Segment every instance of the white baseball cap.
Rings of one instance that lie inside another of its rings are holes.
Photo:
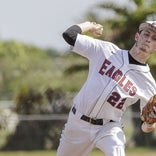
[[[139,32],[143,30],[150,30],[156,33],[156,21],[148,21],[141,23],[139,27]]]

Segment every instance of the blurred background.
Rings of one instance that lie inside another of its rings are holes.
[[[88,61],[84,58],[71,53],[69,46],[65,42],[62,37],[62,32],[66,30],[69,26],[89,20],[102,24],[104,27],[104,32],[100,39],[111,41],[116,44],[121,48],[129,50],[134,43],[134,36],[140,23],[145,20],[156,20],[156,1],[154,0],[101,0],[76,0],[78,1],[68,0],[64,1],[60,0],[0,0],[0,89],[0,151],[19,151],[48,150],[56,150],[58,146],[60,135],[69,112],[72,100],[75,95],[79,90],[87,77],[88,67]],[[123,119],[124,129],[127,139],[127,148],[138,147],[156,147],[156,136],[155,132],[148,134],[142,133],[140,129],[141,122],[139,116],[139,101],[134,105],[127,109]],[[156,78],[156,54],[154,54],[148,61],[154,78]]]

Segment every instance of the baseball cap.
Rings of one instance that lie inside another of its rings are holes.
[[[156,33],[156,21],[146,21],[142,23],[141,23],[139,27],[139,32],[143,30],[150,30]]]

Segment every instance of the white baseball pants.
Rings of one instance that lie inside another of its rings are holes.
[[[94,125],[82,120],[79,116],[78,116],[70,111],[68,120],[66,124],[65,123],[65,128],[62,132],[59,146],[57,152],[57,156],[88,156],[94,147],[98,148],[105,153],[105,156],[125,156],[125,136],[123,132],[121,124],[117,122],[109,122],[101,126],[102,125]]]

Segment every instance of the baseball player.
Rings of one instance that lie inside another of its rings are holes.
[[[125,136],[122,128],[121,119],[127,107],[133,104],[140,99],[140,110],[144,107],[150,97],[156,94],[156,83],[150,72],[149,66],[145,63],[150,55],[156,51],[156,21],[150,21],[141,23],[138,31],[135,35],[135,45],[129,50],[123,50],[112,43],[107,41],[103,41],[86,35],[87,31],[97,36],[101,35],[103,30],[103,26],[94,22],[85,22],[69,27],[63,34],[65,41],[71,45],[72,51],[85,57],[89,60],[89,73],[86,81],[74,99],[68,120],[62,133],[59,146],[57,152],[57,156],[87,156],[95,146],[105,153],[106,156],[125,156]],[[153,123],[147,126],[148,133],[154,129]]]

